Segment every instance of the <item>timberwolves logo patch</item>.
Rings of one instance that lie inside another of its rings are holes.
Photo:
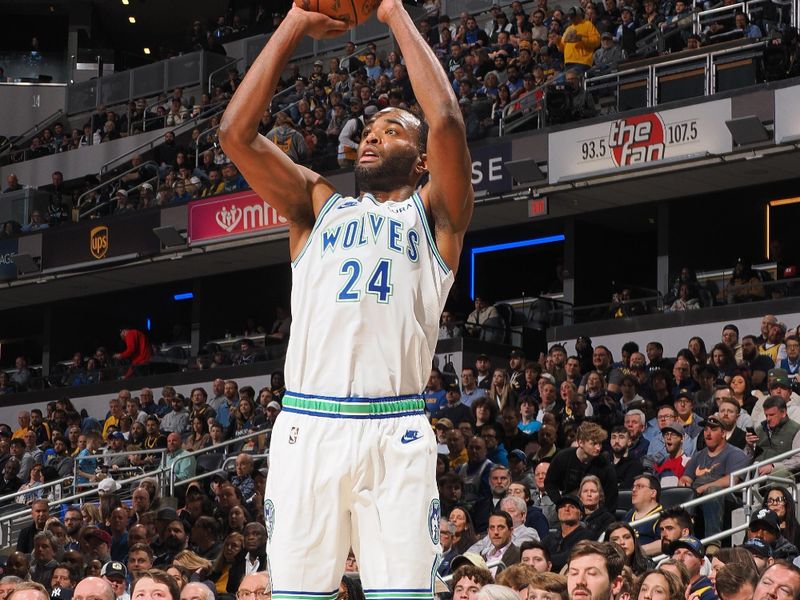
[[[429,533],[432,541],[434,545],[438,545],[440,541],[440,525],[441,511],[439,499],[432,499],[429,509],[428,521]]]
[[[275,520],[275,508],[273,503],[270,499],[266,499],[264,506],[264,515],[268,538],[272,538]]]

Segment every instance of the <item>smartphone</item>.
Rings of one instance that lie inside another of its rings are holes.
[[[753,427],[747,427],[746,430],[747,433],[750,434],[755,435],[755,431]]]

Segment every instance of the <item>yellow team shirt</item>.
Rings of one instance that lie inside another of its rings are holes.
[[[572,63],[578,63],[591,67],[593,63],[593,53],[600,45],[600,35],[598,31],[591,21],[585,20],[575,25],[571,25],[567,27],[558,44],[559,49],[563,52],[565,65]],[[582,38],[577,42],[568,42],[564,39],[571,28]]]

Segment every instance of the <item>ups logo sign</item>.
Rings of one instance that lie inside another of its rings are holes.
[[[90,251],[92,256],[96,259],[101,259],[105,257],[109,248],[109,231],[107,226],[98,226],[90,230]]]

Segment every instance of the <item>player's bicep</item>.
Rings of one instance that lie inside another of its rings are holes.
[[[428,136],[427,153],[427,165],[430,177],[426,192],[438,228],[444,227],[453,232],[464,233],[471,219],[474,196],[471,180],[471,160],[463,120],[458,114],[436,127],[432,126]]]
[[[223,144],[223,148],[229,158],[237,167],[253,190],[289,221],[298,222],[313,219],[313,187],[315,183],[313,172],[293,162],[284,152],[263,136],[257,135],[251,143],[244,146]]]

